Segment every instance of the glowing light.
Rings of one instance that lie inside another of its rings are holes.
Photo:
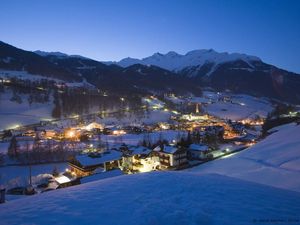
[[[69,131],[68,134],[69,137],[71,138],[75,136],[75,132],[73,131]]]
[[[123,135],[127,133],[123,130],[115,130],[111,133],[113,133],[113,135]]]
[[[63,175],[60,176],[55,178],[56,181],[60,184],[67,183],[71,181],[69,178]]]
[[[20,128],[20,125],[18,124],[14,124],[16,125],[13,125],[7,128],[8,129],[15,129]]]
[[[221,158],[227,158],[231,157],[236,154],[238,153],[231,153],[233,154],[226,155]]]

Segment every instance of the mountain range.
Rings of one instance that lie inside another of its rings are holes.
[[[244,54],[234,53],[219,53],[211,49],[207,50],[195,50],[182,55],[172,51],[165,54],[156,53],[151,56],[141,59],[127,58],[123,59],[118,62],[101,62],[81,56],[75,55],[69,55],[58,52],[46,52],[40,51],[32,52],[22,50],[0,41],[0,70],[26,71],[31,74],[37,74],[42,76],[55,78],[70,82],[79,82],[85,80],[90,83],[99,88],[113,92],[140,93],[150,92],[161,93],[171,92],[200,94],[203,87],[210,87],[220,91],[227,90],[235,92],[267,97],[273,98],[294,103],[300,103],[300,75],[281,69],[266,63],[257,57]]]

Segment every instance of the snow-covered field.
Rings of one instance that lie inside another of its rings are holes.
[[[27,95],[20,95],[22,99],[22,103],[18,103],[10,100],[12,96],[12,91],[8,91],[0,94],[0,130],[9,128],[13,128],[19,125],[23,125],[36,123],[46,119],[51,119],[51,113],[54,106],[53,105],[52,100],[45,104],[39,103],[33,103],[30,105],[28,104]]]
[[[153,111],[149,111],[149,114],[145,113],[139,117],[135,115],[131,114],[125,114],[126,116],[120,119],[115,117],[109,117],[102,119],[99,120],[100,123],[107,124],[112,124],[114,123],[118,125],[140,124],[144,123],[145,124],[151,124],[161,122],[165,122],[169,120],[171,115],[171,114],[168,110],[167,112],[162,110],[155,110]]]
[[[174,140],[177,140],[178,138],[186,135],[186,132],[180,131],[170,130],[166,130],[164,131],[156,132],[144,134],[126,134],[121,136],[109,135],[101,135],[101,140],[105,142],[107,142],[112,145],[116,143],[124,143],[130,145],[136,145],[143,141],[144,137],[145,137],[147,141],[149,137],[149,141],[153,143],[157,142],[160,138],[169,141],[170,143]]]
[[[145,173],[109,178],[34,196],[29,198],[19,199],[0,205],[0,224],[103,224],[107,225],[112,224],[152,224],[164,225],[173,224],[190,224],[194,225],[203,224],[226,225],[269,224],[300,224],[300,171],[299,166],[300,150],[300,126],[295,124],[289,124],[272,130],[278,130],[253,147],[229,157],[224,158],[214,161],[183,171]]]
[[[263,98],[259,98],[247,95],[227,95],[230,97],[230,101],[225,102],[223,101],[218,101],[218,98],[222,98],[222,93],[221,95],[211,92],[203,92],[204,98],[195,98],[191,101],[195,102],[204,103],[211,102],[204,107],[205,111],[210,114],[221,118],[235,120],[240,120],[248,118],[254,118],[258,116],[264,118],[268,115],[267,114],[273,110],[271,103],[267,100]]]
[[[300,192],[300,126],[293,123],[272,129],[274,130],[279,130],[257,144],[241,152],[226,158],[222,158],[199,166],[191,169],[188,171],[198,174],[209,174],[214,173],[228,176],[245,180],[272,186]]]
[[[6,166],[4,167],[0,167],[0,185],[9,186],[14,184],[12,183],[18,183],[22,184],[29,179],[29,167],[27,166]],[[53,163],[49,164],[44,164],[34,165],[31,167],[32,171],[32,176],[36,176],[42,174],[50,174],[52,173],[54,168],[56,167],[59,172],[63,172],[68,167],[67,163]],[[1,220],[0,223],[1,225]]]
[[[148,173],[115,177],[42,194],[27,198],[17,200],[0,205],[0,223],[12,225],[17,224],[70,224],[143,225],[177,225],[188,224],[195,225],[204,224],[227,225],[266,224],[261,220],[283,221],[279,224],[289,224],[288,220],[299,221],[300,203],[300,193],[288,191],[218,175],[201,175],[183,172],[154,172]]]

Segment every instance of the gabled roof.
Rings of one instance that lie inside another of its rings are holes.
[[[178,148],[174,146],[167,146],[165,145],[163,149],[163,152],[170,154],[173,154],[178,151]]]
[[[76,160],[83,166],[90,166],[103,164],[103,163],[112,161],[117,160],[118,160],[122,157],[122,153],[118,151],[112,150],[109,151],[101,154],[100,153],[99,156],[96,156],[92,157],[87,154],[76,156]]]
[[[201,151],[205,151],[209,150],[209,146],[201,144],[191,144],[189,147],[190,150]]]
[[[151,151],[151,149],[141,146],[132,146],[134,147],[129,147],[130,152],[131,150],[131,155],[143,155],[141,154],[145,155],[148,155]]]

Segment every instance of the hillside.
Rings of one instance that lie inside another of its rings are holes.
[[[0,206],[0,224],[75,224],[129,224],[133,225],[138,224],[188,224],[243,225],[272,223],[295,224],[299,223],[300,199],[299,167],[300,127],[295,124],[288,124],[272,130],[273,134],[253,147],[234,155],[210,162],[185,171],[175,172],[154,172],[119,176],[76,186],[12,201]]]
[[[70,73],[66,68],[60,67],[50,62],[45,58],[34,53],[29,51],[25,51],[12,46],[0,41],[0,70],[19,71],[25,71],[31,74],[37,75],[41,75],[46,77],[55,78],[61,79],[67,81],[81,81],[82,79],[76,74]]]
[[[0,206],[1,224],[78,224],[103,224],[107,225],[114,224],[137,224],[160,224],[164,225],[185,224],[215,224],[219,225],[250,224],[255,223],[260,225],[259,220],[281,220],[285,223],[289,220],[298,220],[300,208],[300,193],[287,191],[243,181],[238,179],[215,175],[202,175],[180,172],[159,172],[154,173],[122,176],[107,179],[39,195],[28,198],[13,201]]]
[[[0,41],[0,73],[13,73],[20,74],[20,72],[28,74],[29,76],[38,75],[46,79],[57,79],[61,81],[72,83],[77,82],[88,83],[104,91],[112,92],[115,94],[148,94],[154,92],[162,93],[171,92],[188,93],[192,92],[200,94],[199,85],[195,85],[189,78],[175,76],[173,72],[154,66],[135,65],[125,69],[116,65],[106,65],[100,62],[80,56],[69,56],[63,53],[55,52],[49,53],[38,51],[36,53],[20,49]]]
[[[59,52],[51,52],[49,53],[40,51],[32,52],[22,50],[2,42],[0,42],[0,71],[9,71],[26,72],[31,75],[40,75],[46,78],[58,79],[67,82],[87,82],[93,86],[105,91],[109,91],[120,94],[131,94],[168,93],[172,92],[182,94],[187,94],[192,93],[198,96],[201,95],[201,89],[207,87],[211,87],[219,91],[231,90],[236,93],[240,93],[253,95],[261,97],[268,97],[298,104],[300,101],[300,93],[299,89],[300,81],[300,75],[286,71],[264,62],[257,57],[244,54],[234,53],[220,53],[213,50],[195,50],[182,55],[175,52],[170,52],[166,54],[156,53],[151,56],[141,59],[126,58],[118,62],[101,62],[81,56],[64,54]]]
[[[226,158],[219,159],[189,170],[190,171],[197,174],[209,174],[213,173],[232,177],[258,183],[291,190],[300,192],[300,180],[297,178],[300,177],[300,126],[293,123],[274,128],[272,131],[276,131],[265,139],[253,146],[235,155],[230,156]]]
[[[210,49],[208,50],[194,50],[182,55],[175,52],[170,52],[166,54],[156,53],[151,56],[140,59],[126,58],[118,62],[109,62],[106,64],[115,64],[124,67],[132,66],[133,64],[154,65],[174,72],[178,76],[189,77],[195,84],[199,84],[204,87],[209,86],[221,91],[230,90],[234,92],[254,95],[274,98],[295,103],[300,103],[300,93],[298,88],[300,84],[300,76],[294,73],[283,70],[272,65],[267,64],[257,57],[244,54],[234,53],[230,54],[226,52],[220,53]]]

